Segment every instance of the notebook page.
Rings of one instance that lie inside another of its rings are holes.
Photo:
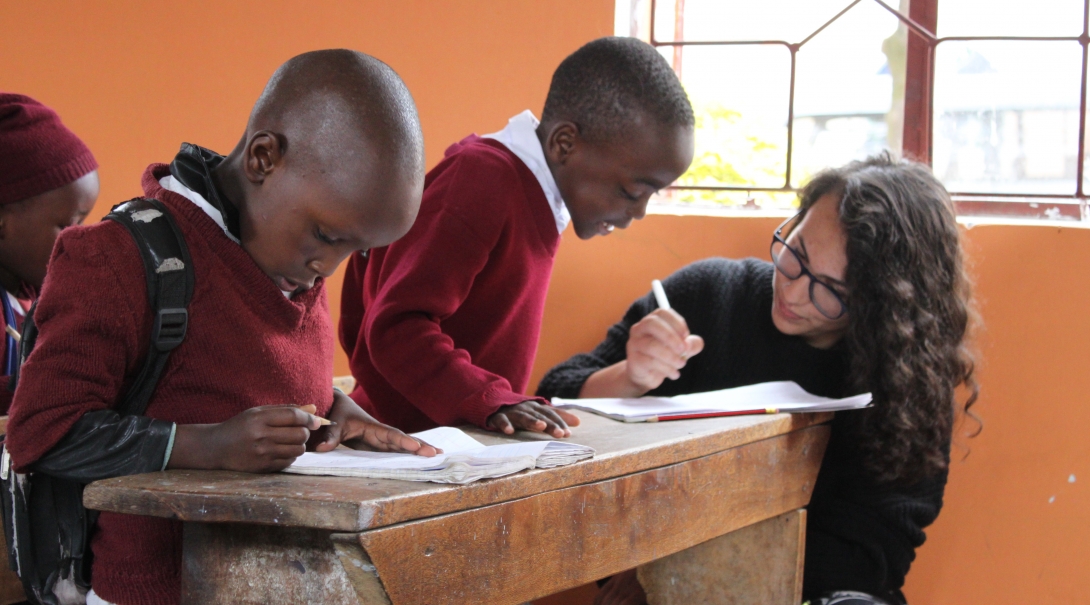
[[[374,452],[339,448],[327,453],[306,452],[284,471],[290,473],[389,478],[449,482],[470,481],[485,477],[493,477],[539,466],[544,468],[568,464],[593,456],[594,450],[586,446],[561,442],[537,440],[485,446],[457,428],[441,427],[412,435],[444,450],[442,454],[429,458],[403,453]]]
[[[447,454],[464,452],[485,447],[484,445],[458,428],[450,427],[439,427],[410,435],[442,450]]]
[[[646,397],[625,399],[617,398],[570,399],[554,398],[552,403],[558,407],[573,407],[620,419],[643,419],[652,417],[723,412],[740,412],[773,409],[785,412],[809,412],[857,409],[867,406],[871,400],[870,393],[842,399],[833,399],[810,394],[793,381],[778,381],[700,393],[681,395],[670,398]]]

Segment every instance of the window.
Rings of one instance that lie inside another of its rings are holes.
[[[951,192],[962,215],[1090,220],[1086,206],[1086,84],[1089,0],[893,0],[893,4],[880,0],[617,0],[617,33],[650,41],[671,62],[688,91],[697,116],[697,149],[692,168],[655,201],[660,206],[783,213],[795,203],[795,191],[814,172],[888,149],[930,164]]]

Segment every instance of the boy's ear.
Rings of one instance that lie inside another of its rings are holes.
[[[580,136],[579,127],[571,121],[561,121],[553,125],[550,130],[546,141],[545,152],[553,164],[562,165],[570,158],[578,144]]]
[[[266,130],[262,130],[255,133],[251,136],[247,144],[243,166],[247,179],[253,183],[261,183],[280,163],[286,150],[286,142],[281,135]]]

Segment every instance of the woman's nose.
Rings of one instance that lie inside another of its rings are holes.
[[[790,303],[795,304],[802,304],[808,296],[808,277],[803,274],[794,279],[788,278],[781,273],[780,277],[783,279],[784,283],[782,290],[785,300]]]

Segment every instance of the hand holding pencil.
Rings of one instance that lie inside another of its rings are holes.
[[[703,350],[705,341],[699,336],[691,334],[684,318],[672,309],[661,282],[653,280],[652,288],[659,308],[649,314],[631,327],[626,348],[626,373],[629,381],[645,393],[661,385],[666,379],[677,380],[680,376],[680,371],[690,358]]]

